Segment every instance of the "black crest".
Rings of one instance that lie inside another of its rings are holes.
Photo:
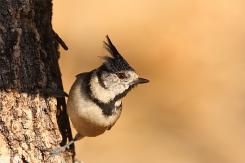
[[[108,70],[113,72],[117,72],[125,70],[133,70],[133,69],[121,55],[116,48],[112,43],[108,35],[106,37],[107,40],[105,41],[104,42],[105,47],[107,50],[111,55],[112,56],[106,56],[102,58],[106,61],[104,64]]]

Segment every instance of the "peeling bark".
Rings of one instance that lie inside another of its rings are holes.
[[[65,144],[68,138],[70,141],[72,137],[69,121],[66,112],[66,105],[63,92],[60,69],[58,63],[59,54],[58,49],[58,43],[67,50],[67,47],[57,34],[53,31],[51,22],[52,14],[52,4],[51,0],[1,0],[0,3],[0,145],[0,162],[71,162],[74,155],[74,145],[71,150],[56,156],[51,156],[49,152],[60,144]]]

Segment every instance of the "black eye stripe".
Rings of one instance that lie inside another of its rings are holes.
[[[98,71],[98,80],[100,85],[104,88],[106,88],[106,87],[102,79],[102,71]]]

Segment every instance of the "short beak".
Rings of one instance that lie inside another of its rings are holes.
[[[141,84],[148,83],[150,81],[148,79],[140,78],[137,79],[139,80],[136,80],[135,84]]]

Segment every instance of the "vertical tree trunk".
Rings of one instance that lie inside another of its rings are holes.
[[[55,156],[50,156],[50,151],[59,145],[59,143],[65,144],[67,140],[72,138],[69,122],[66,112],[66,106],[64,97],[56,97],[63,95],[63,88],[61,79],[61,75],[58,63],[59,54],[58,50],[58,43],[64,44],[57,34],[53,31],[51,23],[52,13],[52,4],[51,0],[0,0],[0,94],[0,162],[64,162],[62,161],[71,162],[72,160],[73,152],[66,151],[59,155]]]

